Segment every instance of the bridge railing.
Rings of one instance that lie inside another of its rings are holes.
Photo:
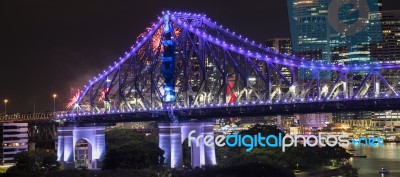
[[[0,116],[0,122],[15,122],[28,121],[45,120],[54,119],[58,114],[62,114],[65,112],[61,111],[59,112],[54,113],[52,112],[43,113],[25,114],[18,114],[4,115]]]
[[[145,113],[167,111],[171,109],[178,111],[206,109],[215,108],[221,108],[244,107],[260,106],[279,105],[291,105],[296,104],[319,103],[335,102],[352,101],[363,101],[374,100],[391,99],[398,98],[398,92],[397,94],[391,95],[386,94],[384,95],[366,95],[362,97],[354,97],[356,98],[348,97],[339,97],[320,99],[322,98],[305,98],[293,99],[295,98],[287,99],[280,99],[247,101],[247,100],[230,103],[219,103],[199,104],[188,106],[181,105],[177,104],[170,107],[164,107],[132,109],[112,109],[107,111],[103,110],[93,111],[89,111],[81,110],[77,112],[63,112],[56,115],[56,119],[60,119],[72,117],[88,116],[105,115],[120,114],[141,113]]]

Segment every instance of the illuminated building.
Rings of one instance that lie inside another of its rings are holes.
[[[315,60],[331,61],[330,58],[329,36],[327,25],[328,4],[328,0],[288,0],[288,4],[290,24],[292,38],[293,50],[306,58],[311,57]]]
[[[2,140],[1,153],[2,163],[13,163],[14,161],[14,155],[20,152],[24,151],[28,151],[28,123],[3,123],[0,125],[1,133],[1,142]]]
[[[396,127],[400,128],[400,111],[383,111],[381,112],[375,112],[374,116],[372,120],[372,125],[375,127],[389,127],[396,128]]]
[[[381,14],[382,38],[383,38],[381,42],[379,42],[372,46],[371,51],[371,55],[379,60],[380,63],[393,63],[400,64],[400,10],[394,11],[382,11]]]
[[[349,3],[347,4],[340,1],[332,0],[288,0],[288,8],[293,47],[294,52],[298,55],[303,57],[307,60],[321,60],[327,62],[333,62],[339,64],[353,64],[359,62],[363,63],[372,61],[370,53],[370,44],[381,40],[379,17],[379,12],[382,5],[381,0],[370,0],[362,1],[368,3],[369,7],[365,18],[361,17],[361,11],[364,11],[360,2],[353,6]],[[334,2],[339,4],[338,12],[329,12],[330,8]],[[338,24],[331,21],[331,17],[337,15]],[[346,34],[353,30],[358,31],[353,34]],[[350,24],[357,24],[355,28],[361,28],[356,30]],[[342,26],[339,23],[347,24]],[[339,30],[334,27],[338,26]]]
[[[271,48],[271,49],[279,51],[281,53],[292,54],[293,50],[292,49],[292,44],[290,39],[288,38],[273,38],[271,39],[267,39],[265,46]]]
[[[322,129],[332,122],[332,114],[330,113],[317,113],[313,114],[295,114],[294,119],[298,121],[303,133],[316,131]]]
[[[281,53],[284,53],[289,55],[293,53],[292,44],[290,39],[288,38],[272,38],[266,40],[265,47],[278,51]],[[291,79],[291,73],[289,67],[275,66],[278,67],[284,76],[289,80]],[[290,87],[279,86],[285,91],[287,91],[289,88]]]
[[[344,112],[332,113],[333,117],[333,122],[336,123],[340,123],[344,120],[351,120],[366,119],[370,119],[372,118],[374,113],[369,111],[354,111],[350,112]]]

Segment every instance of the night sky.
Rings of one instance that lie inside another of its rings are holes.
[[[33,112],[34,102],[37,112],[51,111],[53,107],[52,93],[58,93],[57,110],[63,109],[61,105],[69,100],[71,88],[81,88],[91,78],[96,75],[115,61],[133,44],[137,36],[144,31],[146,27],[156,20],[163,10],[204,13],[215,21],[252,40],[263,42],[266,38],[281,37],[289,37],[289,28],[286,4],[286,0],[233,0],[229,1],[223,0],[147,0],[141,1],[131,0],[0,0],[0,7],[0,97],[1,101],[0,112],[4,112],[4,98],[10,99],[7,105],[7,113],[22,113]],[[385,0],[384,9],[400,9],[400,2],[396,0]]]

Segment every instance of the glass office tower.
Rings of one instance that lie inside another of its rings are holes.
[[[294,52],[307,60],[319,60],[330,63],[345,64],[362,64],[374,62],[377,60],[371,60],[370,49],[370,44],[381,40],[380,16],[379,13],[382,5],[381,0],[288,0],[288,9],[292,43]]]

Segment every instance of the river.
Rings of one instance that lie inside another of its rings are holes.
[[[381,147],[366,147],[365,145],[357,146],[353,146],[350,148],[356,150],[354,153],[358,155],[367,155],[367,158],[350,158],[350,162],[354,167],[359,169],[358,171],[359,177],[400,177],[400,143],[388,143]],[[389,174],[379,174],[378,169],[385,168],[391,171]]]

